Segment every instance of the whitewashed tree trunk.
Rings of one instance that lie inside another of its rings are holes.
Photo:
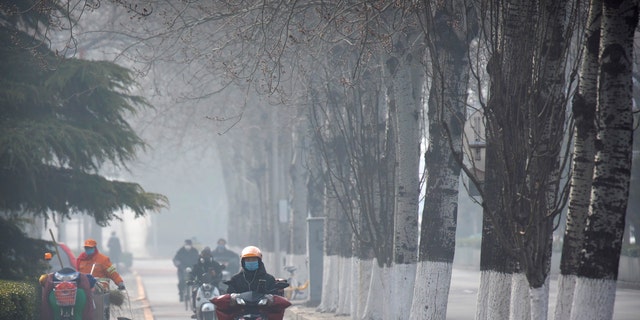
[[[508,273],[499,272],[491,270],[481,271],[481,276],[480,287],[478,291],[478,296],[475,320],[505,320],[509,319],[509,312],[512,281],[512,274]]]
[[[402,35],[394,42],[393,56],[386,63],[392,78],[390,92],[392,103],[396,105],[390,110],[395,111],[397,163],[395,191],[395,203],[394,226],[393,263],[389,270],[389,291],[383,293],[389,300],[384,319],[402,319],[409,309],[410,311],[418,250],[418,210],[419,190],[420,130],[422,99],[422,90],[424,83],[424,72],[419,61],[424,51],[424,45],[422,41],[417,41],[416,47],[410,47],[417,36],[416,32],[409,31],[406,36]]]
[[[452,272],[452,266],[450,262],[422,261],[418,263],[416,279],[420,279],[420,284],[414,287],[414,301],[412,306],[410,319],[446,319],[446,311],[441,308],[446,308],[447,304],[450,285]],[[420,297],[419,301],[415,297]]]
[[[531,320],[538,320],[547,319],[549,311],[548,305],[549,299],[549,277],[547,279],[542,287],[535,288],[531,288],[529,293],[531,310]]]
[[[526,276],[526,274],[522,272],[512,274],[511,285],[511,292],[509,314],[509,319],[530,319],[531,307],[529,300],[529,285]]]
[[[364,306],[365,301],[361,301],[361,296],[363,296],[361,293],[361,276],[363,271],[362,268],[363,261],[355,255],[352,259],[351,292],[350,300],[349,313],[354,319],[359,319],[360,306]]]
[[[339,260],[340,267],[339,276],[339,302],[337,308],[335,312],[338,315],[349,315],[350,313],[351,302],[352,278],[352,257],[341,257]]]
[[[369,289],[367,293],[366,303],[360,319],[375,320],[383,320],[384,304],[386,303],[381,303],[382,292],[385,292],[385,288],[386,282],[384,278],[384,268],[380,266],[374,258],[372,265],[372,271],[371,273]]]
[[[612,318],[621,247],[624,230],[629,188],[631,165],[633,124],[632,103],[633,36],[638,24],[638,0],[625,0],[615,2],[603,1],[601,34],[600,41],[597,118],[596,154],[591,197],[585,234],[585,244],[577,279],[572,308],[571,319],[597,319],[606,320]]]
[[[325,255],[323,258],[323,278],[321,302],[316,309],[320,312],[333,312],[337,309],[339,294],[339,274],[338,270],[339,264],[338,262],[339,258],[337,255]]]
[[[457,205],[460,169],[460,164],[455,160],[461,158],[462,150],[462,140],[467,96],[466,92],[469,74],[467,54],[470,41],[475,37],[475,15],[469,16],[471,8],[466,6],[463,1],[447,1],[439,4],[433,17],[428,10],[428,15],[430,38],[433,42],[429,44],[433,75],[428,104],[428,147],[425,154],[426,180],[424,205],[420,238],[419,257],[410,315],[410,319],[446,319],[446,314],[454,253],[457,222]]]
[[[357,312],[352,312],[352,319],[366,319],[365,314],[365,309],[369,291],[369,287],[371,286],[374,267],[375,263],[371,258],[367,260],[359,260],[359,272],[357,292],[357,299],[354,299],[355,304],[357,304]]]
[[[579,75],[578,89],[573,99],[573,116],[575,122],[571,181],[568,207],[558,282],[558,293],[554,316],[555,320],[562,320],[571,318],[572,304],[577,273],[580,265],[580,251],[583,245],[584,233],[589,205],[595,153],[595,139],[596,133],[595,116],[597,101],[598,45],[590,45],[598,42],[600,35],[602,0],[591,0],[587,25],[582,50],[583,50]]]

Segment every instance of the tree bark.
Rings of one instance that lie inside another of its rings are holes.
[[[612,319],[621,247],[625,224],[625,216],[628,199],[633,139],[632,84],[633,39],[635,30],[638,24],[638,2],[634,0],[624,1],[603,1],[603,9],[599,57],[599,68],[598,91],[596,151],[592,190],[585,234],[585,242],[575,289],[571,319]]]
[[[596,133],[595,116],[597,101],[597,71],[602,5],[601,0],[591,0],[587,25],[585,32],[577,92],[572,100],[574,122],[572,172],[571,178],[568,209],[560,265],[560,275],[558,279],[558,293],[555,312],[555,320],[570,319],[576,278],[580,263],[580,251],[583,245],[588,209],[589,205],[595,153],[595,139]]]

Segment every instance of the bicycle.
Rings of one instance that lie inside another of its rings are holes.
[[[295,300],[298,298],[302,299],[304,293],[303,291],[308,288],[309,284],[309,280],[308,279],[301,285],[295,277],[295,272],[298,268],[294,266],[285,266],[284,269],[289,273],[289,277],[287,280],[290,286],[284,289],[285,293],[285,297],[289,300]]]
[[[185,280],[185,287],[183,293],[183,297],[185,308],[186,311],[190,311],[192,308],[191,303],[192,305],[192,298],[191,294],[192,290],[192,281],[190,280],[190,276],[192,269],[189,267],[187,267],[184,272],[185,272],[184,278]]]

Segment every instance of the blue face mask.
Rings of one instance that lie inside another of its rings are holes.
[[[246,270],[250,271],[254,271],[258,270],[259,266],[259,262],[257,261],[250,261],[252,262],[245,261],[244,265]]]
[[[91,255],[95,253],[95,248],[87,248],[86,247],[85,252],[87,255]]]

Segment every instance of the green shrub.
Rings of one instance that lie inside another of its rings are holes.
[[[39,292],[36,287],[36,283],[31,283],[14,281],[0,280],[0,319],[27,320],[32,320],[37,318],[38,314],[37,301],[39,301]]]

